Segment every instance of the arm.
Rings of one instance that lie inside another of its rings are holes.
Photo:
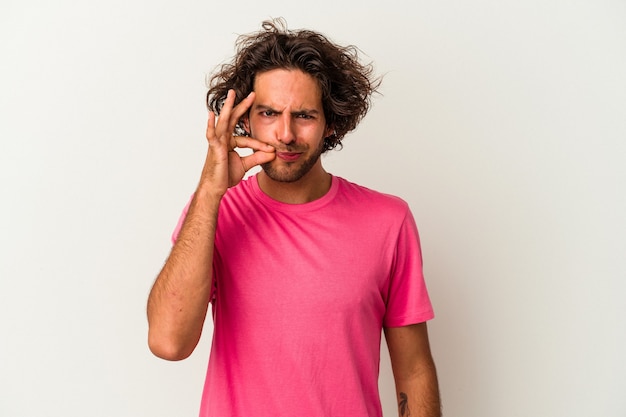
[[[401,327],[385,328],[385,335],[390,355],[398,399],[399,417],[441,417],[441,408],[436,370],[430,349],[426,323]]]
[[[254,100],[253,93],[233,108],[235,96],[232,90],[228,95],[218,122],[213,112],[209,114],[207,133],[209,148],[199,183],[179,235],[166,262],[154,283],[148,299],[147,311],[149,328],[148,343],[151,350],[155,355],[167,360],[180,360],[190,356],[199,340],[206,315],[212,286],[212,266],[215,234],[219,204],[228,187],[235,185],[243,178],[246,169],[274,159],[273,148],[252,138],[236,137],[232,133],[238,120],[243,116]],[[241,158],[234,147],[249,147],[257,152]]]

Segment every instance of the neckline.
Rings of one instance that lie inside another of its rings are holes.
[[[326,205],[333,200],[338,191],[339,185],[338,177],[331,174],[331,184],[330,188],[326,194],[319,198],[310,202],[297,204],[284,203],[274,199],[269,196],[262,191],[258,183],[257,174],[248,179],[254,196],[263,204],[268,207],[277,210],[285,212],[306,212],[318,209]]]

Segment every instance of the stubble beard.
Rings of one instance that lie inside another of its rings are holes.
[[[271,161],[261,165],[262,168],[266,175],[271,179],[278,182],[286,182],[288,183],[295,182],[303,178],[315,165],[321,156],[324,150],[324,141],[322,140],[318,149],[305,160],[292,162],[286,164],[287,166],[281,169],[276,167],[274,163],[276,161]]]

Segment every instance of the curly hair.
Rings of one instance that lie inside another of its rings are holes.
[[[354,46],[339,46],[320,33],[309,30],[288,30],[283,18],[262,22],[262,30],[248,35],[240,35],[236,43],[236,54],[232,61],[221,65],[208,81],[207,107],[218,115],[223,107],[228,90],[234,89],[236,93],[235,103],[239,103],[252,91],[256,74],[276,69],[295,69],[303,71],[313,77],[320,87],[326,124],[334,129],[334,133],[324,139],[324,152],[341,146],[341,142],[345,135],[356,128],[371,106],[371,97],[378,89],[381,79],[373,75],[374,71],[371,63],[361,64],[359,57],[359,50]],[[237,126],[236,134],[245,134],[241,122]]]

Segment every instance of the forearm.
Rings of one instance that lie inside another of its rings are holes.
[[[386,328],[385,334],[389,350],[396,388],[398,403],[399,417],[441,417],[441,408],[436,369],[430,349],[426,322],[407,326]]]
[[[213,248],[220,196],[212,194],[199,187],[191,203],[180,233],[165,264],[158,276],[149,295],[147,313],[148,313],[149,335],[148,340],[150,348],[155,355],[168,360],[180,360],[189,356],[199,341],[208,307],[212,284],[212,270]]]
[[[235,106],[236,95],[234,90],[229,90],[218,121],[214,112],[209,112],[206,136],[209,145],[199,184],[176,242],[150,293],[147,310],[149,326],[149,346],[154,354],[165,359],[180,360],[190,355],[199,341],[207,311],[212,287],[212,268],[215,236],[220,202],[229,187],[234,186],[242,180],[247,169],[270,161],[275,158],[275,149],[271,146],[252,138],[233,136],[234,128],[253,103],[255,96],[253,92]],[[253,149],[253,154],[242,157],[234,150],[238,147]]]
[[[441,417],[441,405],[435,366],[431,362],[431,366],[427,365],[418,370],[411,376],[396,378],[396,388],[398,404],[398,413],[400,417]]]

